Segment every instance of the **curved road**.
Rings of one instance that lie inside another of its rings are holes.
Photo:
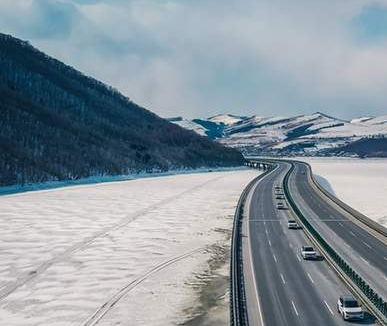
[[[367,281],[386,302],[387,300],[387,239],[381,235],[377,237],[368,231],[366,227],[328,198],[319,191],[316,191],[315,187],[311,181],[310,170],[306,164],[299,162],[293,162],[295,168],[289,179],[289,184],[291,192],[296,203],[301,211],[324,238],[349,264],[355,270]]]
[[[281,326],[293,325],[316,326],[322,326],[347,325],[336,311],[336,303],[339,296],[343,294],[349,294],[348,290],[324,260],[314,261],[303,261],[299,254],[301,246],[311,244],[302,230],[288,230],[286,221],[291,218],[290,211],[276,209],[276,200],[274,196],[274,185],[281,185],[286,173],[290,168],[290,164],[284,163],[279,163],[279,167],[255,185],[247,196],[245,206],[245,214],[242,222],[243,238],[242,242],[243,262],[248,317],[250,325]],[[369,314],[363,323],[371,325],[375,323]]]

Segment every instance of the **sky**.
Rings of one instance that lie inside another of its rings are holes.
[[[267,116],[304,114],[319,111],[341,118],[387,114],[387,0],[150,0],[0,0],[0,31],[28,41],[34,46],[91,76],[117,88],[135,102],[164,117],[182,116],[188,118],[207,117],[220,113]]]

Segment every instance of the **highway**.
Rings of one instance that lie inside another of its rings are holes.
[[[244,214],[242,221],[243,239],[242,243],[245,295],[249,325],[266,326],[292,326],[296,325],[311,326],[322,326],[347,325],[336,311],[336,303],[339,296],[350,293],[343,283],[324,260],[306,261],[301,258],[300,253],[301,246],[311,244],[302,229],[296,230],[288,230],[287,221],[291,216],[290,210],[279,210],[275,207],[277,201],[274,196],[274,185],[281,185],[286,173],[290,168],[290,163],[279,163],[278,168],[256,183],[249,193],[246,198]],[[374,320],[371,315],[366,314],[366,318],[361,324],[374,325]]]
[[[315,228],[329,243],[362,277],[369,284],[387,301],[387,239],[381,236],[377,237],[369,231],[335,203],[315,189],[310,180],[310,171],[306,165],[299,162],[295,162],[295,168],[289,179],[290,189],[293,197],[302,213],[305,215]]]

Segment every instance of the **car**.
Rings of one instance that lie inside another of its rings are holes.
[[[275,198],[278,199],[285,199],[283,194],[276,194]]]
[[[344,295],[339,297],[337,304],[337,308],[338,312],[343,316],[341,317],[345,320],[362,319],[364,318],[364,312],[361,306],[356,298],[351,295]]]
[[[277,209],[287,209],[286,205],[282,202],[278,202],[276,205]]]
[[[288,229],[298,229],[299,227],[298,223],[294,220],[293,219],[289,219],[287,225],[288,225]]]
[[[301,255],[304,260],[311,259],[316,259],[317,257],[317,253],[313,247],[311,246],[302,246],[301,249]]]

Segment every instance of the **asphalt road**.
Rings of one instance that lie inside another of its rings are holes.
[[[315,191],[308,175],[309,170],[305,164],[301,163],[295,163],[295,169],[289,180],[289,184],[292,195],[296,203],[302,212],[319,232],[330,244],[349,264],[355,270],[387,301],[387,239],[382,237],[378,238],[359,225],[351,216],[331,200]]]
[[[290,216],[289,210],[277,210],[275,206],[277,201],[274,197],[274,184],[281,184],[286,172],[291,166],[287,164],[280,164],[279,168],[257,183],[252,189],[246,198],[245,213],[243,220],[243,249],[246,297],[249,322],[251,326],[259,325],[272,326],[302,325],[307,326],[323,326],[348,325],[341,318],[336,309],[336,303],[339,296],[343,294],[349,294],[348,290],[324,260],[312,261],[301,260],[300,251],[301,246],[310,244],[302,229],[290,231],[287,227],[287,221]],[[374,320],[369,314],[361,324],[374,325]]]

